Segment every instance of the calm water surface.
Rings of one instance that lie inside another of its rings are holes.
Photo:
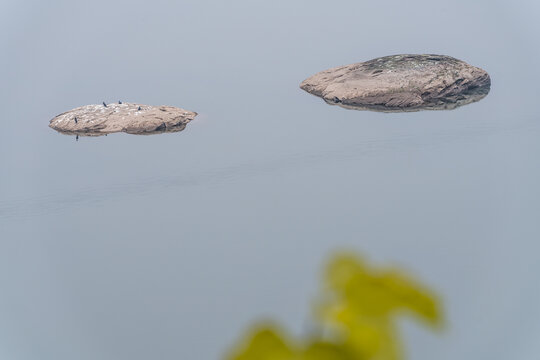
[[[8,1],[0,5],[1,76],[0,193],[0,358],[21,360],[108,359],[218,359],[252,321],[265,316],[278,320],[295,333],[302,333],[322,265],[332,251],[345,248],[360,252],[380,264],[396,264],[409,270],[443,297],[449,324],[443,334],[435,335],[413,323],[402,324],[410,359],[534,359],[540,351],[540,258],[540,113],[538,109],[539,47],[538,3],[530,1],[427,2],[299,1],[184,1],[173,4],[166,1],[94,1],[83,4],[69,1]],[[352,111],[329,105],[297,88],[301,80],[323,69],[396,53],[440,53],[458,57],[491,73],[492,91],[483,101],[454,110],[395,114]],[[48,121],[59,113],[81,105],[119,100],[184,107],[200,114],[183,132],[144,137],[120,134],[76,140],[47,128]]]

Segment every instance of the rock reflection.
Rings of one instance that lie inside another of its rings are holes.
[[[353,110],[370,111],[390,113],[403,112],[413,112],[425,110],[452,110],[462,106],[477,102],[481,100],[489,94],[490,88],[490,84],[471,89],[459,95],[451,96],[429,103],[411,107],[389,107],[389,106],[373,104],[373,105],[359,105],[346,104],[337,99],[322,99],[327,103],[331,105],[337,105],[343,108]]]
[[[127,129],[121,132],[127,133],[133,135],[153,135],[165,133],[173,133],[183,131],[186,127],[187,124],[180,124],[165,128],[165,127],[153,129],[149,129],[144,131],[134,130]],[[65,135],[80,137],[90,137],[107,136],[109,133],[97,131],[77,130],[70,131],[66,131],[55,129],[58,133]]]
[[[303,339],[294,338],[279,326],[272,323],[260,323],[250,330],[225,358],[229,360],[344,360],[352,359],[391,360],[403,359],[404,355],[396,323],[397,317],[406,314],[413,316],[432,328],[437,329],[442,326],[443,320],[440,302],[434,293],[399,269],[372,267],[361,258],[350,253],[342,253],[333,257],[326,268],[322,289],[315,303],[314,315],[317,331]]]

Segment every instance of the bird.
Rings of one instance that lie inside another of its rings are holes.
[[[118,104],[122,104],[122,103],[119,99]]]
[[[103,106],[106,107],[107,107],[107,105],[104,101],[103,103]]]
[[[76,141],[78,141],[79,137],[79,135],[76,135]]]
[[[139,105],[138,110],[139,111],[141,111],[141,107]]]
[[[78,120],[77,121],[77,117],[74,117],[75,124],[77,124]]]

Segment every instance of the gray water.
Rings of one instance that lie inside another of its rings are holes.
[[[22,360],[107,359],[219,359],[253,321],[270,316],[298,335],[303,332],[322,267],[331,252],[341,248],[359,252],[378,264],[396,264],[406,269],[442,296],[448,320],[447,330],[438,336],[411,322],[402,323],[409,359],[536,359],[540,350],[540,244],[540,111],[538,105],[540,6],[534,1],[382,1],[180,1],[0,1],[0,105],[2,117],[0,147],[0,358]],[[323,69],[396,53],[439,53],[453,56],[490,72],[492,88],[485,100],[454,110],[393,114],[353,111],[329,105],[297,88],[301,80]],[[48,121],[59,113],[82,105],[116,100],[177,106],[200,113],[181,133],[146,136],[120,134],[76,140],[47,128]]]

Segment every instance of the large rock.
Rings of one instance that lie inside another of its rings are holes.
[[[86,105],[63,113],[50,120],[50,127],[62,133],[67,134],[85,136],[96,136],[119,132],[142,135],[166,132],[175,132],[183,130],[190,121],[194,119],[197,113],[170,106],[154,106],[132,103],[114,103],[106,105]]]
[[[490,78],[486,71],[468,64],[460,60],[445,55],[411,55],[406,54],[382,57],[365,62],[338,67],[320,72],[303,81],[300,86],[304,90],[310,93],[323,98],[327,103],[353,109],[392,112],[445,109],[452,109],[456,107],[480,100],[488,94],[490,87]]]

